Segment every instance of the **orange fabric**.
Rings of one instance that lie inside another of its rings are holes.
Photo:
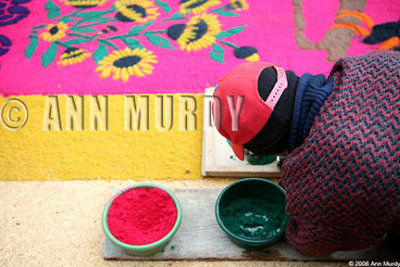
[[[338,16],[337,14],[337,19],[339,19],[350,16],[354,17],[363,21],[369,30],[371,31],[373,26],[375,25],[372,19],[366,14],[365,13],[354,10],[340,10]]]
[[[392,37],[382,43],[379,47],[380,50],[385,49],[392,49],[397,46],[400,46],[400,38],[398,37]]]
[[[333,29],[343,28],[347,28],[355,31],[363,36],[363,37],[367,37],[370,33],[368,31],[361,27],[353,24],[344,22],[340,22],[332,26]]]

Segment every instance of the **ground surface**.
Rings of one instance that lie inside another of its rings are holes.
[[[113,180],[109,181],[32,181],[28,182],[0,181],[0,216],[1,220],[0,229],[0,266],[239,266],[327,266],[346,265],[348,264],[322,263],[281,262],[231,262],[227,261],[213,262],[197,262],[169,261],[159,262],[105,261],[103,257],[104,235],[101,225],[101,214],[104,206],[114,189],[125,187],[137,182],[133,180]],[[157,183],[172,189],[177,188],[222,188],[231,183],[232,179],[211,178],[200,180],[186,180],[173,182],[157,181]]]

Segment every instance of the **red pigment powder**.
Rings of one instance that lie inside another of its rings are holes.
[[[145,245],[159,240],[169,233],[176,221],[177,215],[177,210],[174,202],[167,192],[155,187],[152,188],[141,187],[134,188],[122,194],[114,200],[108,214],[108,226],[113,236],[122,242],[133,245]]]

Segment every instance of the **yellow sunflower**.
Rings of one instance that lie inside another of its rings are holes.
[[[58,40],[64,37],[65,37],[65,31],[69,28],[65,23],[61,22],[57,23],[59,24],[49,24],[46,29],[47,29],[47,32],[43,32],[40,36],[41,37],[45,40],[51,42]]]
[[[108,1],[106,0],[63,0],[64,4],[69,6],[73,6],[77,8],[88,8],[102,5]]]
[[[125,82],[128,81],[130,76],[134,75],[140,77],[151,74],[154,68],[150,63],[157,63],[156,57],[153,52],[143,48],[141,49],[137,48],[133,50],[128,47],[122,50],[115,51],[108,55],[99,62],[99,66],[94,70],[97,72],[101,72],[101,78],[109,77],[112,72],[114,73],[113,79],[116,80],[121,79]]]
[[[142,23],[152,20],[158,17],[161,14],[157,12],[158,8],[154,6],[154,2],[146,0],[119,0],[115,2],[115,8],[119,11],[116,15],[117,19],[124,22],[130,22],[134,21]]]
[[[231,0],[229,5],[228,5],[229,7],[234,9],[238,11],[244,10],[248,10],[249,6],[247,2],[245,1],[247,0]]]
[[[192,17],[186,25],[180,36],[176,38],[181,50],[194,51],[199,50],[207,47],[211,45],[215,42],[215,35],[221,31],[221,25],[218,20],[216,15],[204,13],[203,14]]]
[[[218,5],[221,3],[219,0],[181,0],[179,13],[182,13],[186,14],[190,13],[197,14],[205,11],[210,7]]]
[[[70,47],[69,49],[68,47],[60,57],[60,62],[59,60],[58,64],[64,66],[71,65],[82,62],[85,59],[91,56],[92,54],[87,51],[83,49],[73,48],[75,47]]]

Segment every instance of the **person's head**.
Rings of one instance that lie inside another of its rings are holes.
[[[263,155],[283,154],[288,150],[290,130],[297,85],[299,78],[291,71],[286,71],[280,67],[269,63],[259,62],[241,64],[220,80],[216,88],[213,106],[213,114],[215,123],[219,132],[230,141],[233,150],[238,158],[243,160],[243,147],[256,154]]]

